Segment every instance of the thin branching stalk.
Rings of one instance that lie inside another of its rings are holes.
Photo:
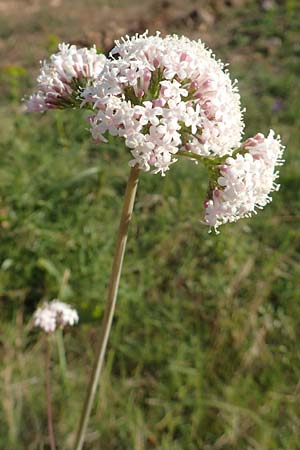
[[[138,181],[139,171],[138,167],[132,167],[125,192],[123,208],[120,221],[116,246],[112,268],[108,292],[107,301],[103,318],[95,362],[92,373],[77,435],[74,450],[80,450],[83,448],[87,426],[99,381],[102,369],[112,322],[115,308],[120,278],[128,234],[128,229],[132,214],[136,193]]]
[[[177,155],[186,157],[190,159],[194,159],[204,164],[204,166],[209,167],[218,165],[222,164],[229,155],[225,155],[224,157],[208,156],[202,156],[189,151],[181,150],[180,150],[175,154]]]
[[[191,159],[195,159],[199,161],[203,162],[208,158],[206,158],[202,156],[189,151],[181,150],[180,149],[177,153],[178,155],[186,157]]]
[[[48,434],[49,438],[50,448],[52,450],[56,450],[55,438],[54,434],[53,425],[52,402],[51,381],[51,349],[48,335],[46,338],[45,369],[45,384],[46,390],[47,412]]]

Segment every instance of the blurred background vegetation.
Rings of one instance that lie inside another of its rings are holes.
[[[39,333],[32,329],[31,316],[38,302],[58,297],[80,309],[80,325],[65,335],[67,367],[60,367],[54,340],[53,369],[55,423],[59,450],[70,450],[79,418],[104,305],[123,194],[128,174],[128,153],[115,141],[103,146],[92,144],[83,113],[64,111],[43,115],[23,114],[21,99],[33,87],[39,61],[55,51],[60,41],[97,46],[106,52],[121,35],[149,30],[183,34],[204,40],[229,67],[232,78],[238,78],[245,113],[246,137],[273,128],[280,134],[286,147],[286,163],[280,174],[281,191],[274,194],[274,202],[252,219],[222,227],[220,236],[210,235],[200,221],[206,182],[204,171],[185,160],[175,164],[165,178],[142,173],[130,234],[116,313],[103,380],[89,426],[86,450],[298,450],[300,446],[300,180],[300,29],[300,1],[211,0],[115,1],[103,0],[0,0],[0,150],[1,154],[0,175],[0,448],[4,450],[48,450],[44,394],[43,353],[44,343]]]

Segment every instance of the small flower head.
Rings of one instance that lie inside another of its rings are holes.
[[[81,93],[83,89],[92,84],[99,75],[102,70],[106,60],[105,56],[98,54],[95,47],[78,49],[75,45],[63,44],[58,45],[59,51],[51,56],[49,61],[43,61],[41,68],[40,73],[37,79],[37,87],[35,91],[26,101],[27,112],[42,112],[48,109],[53,109],[72,108],[80,104],[78,97]]]
[[[249,217],[256,212],[256,208],[261,209],[271,201],[270,193],[279,189],[279,185],[275,181],[278,177],[277,166],[282,164],[283,147],[279,137],[275,138],[272,129],[267,137],[260,133],[252,138],[246,140],[241,149],[234,157],[228,157],[221,166],[217,167],[215,178],[210,183],[215,187],[210,190],[209,197],[205,203],[205,223],[216,229],[222,224],[229,222],[234,222],[241,218]]]
[[[66,325],[74,326],[79,320],[78,312],[67,304],[62,302],[57,299],[55,299],[48,303],[47,302],[37,309],[33,316],[35,326],[39,327],[43,330],[48,333],[52,333],[58,328],[63,329]]]

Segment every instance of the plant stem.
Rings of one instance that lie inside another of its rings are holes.
[[[53,428],[52,402],[51,385],[51,350],[48,335],[46,341],[46,353],[45,358],[46,356],[45,379],[46,389],[47,411],[48,433],[49,437],[50,445],[51,450],[56,450],[55,438]]]
[[[62,382],[64,386],[65,390],[67,388],[66,381],[66,373],[67,367],[65,351],[63,336],[63,333],[61,329],[58,329],[55,334],[58,353],[60,370],[61,374]]]
[[[116,302],[120,278],[128,234],[128,229],[132,214],[136,193],[140,169],[137,167],[132,167],[125,192],[123,208],[120,221],[116,246],[112,268],[108,292],[107,301],[103,318],[101,332],[99,338],[99,345],[96,354],[96,358],[93,369],[84,406],[76,439],[74,450],[81,450],[83,447],[87,426],[95,396],[100,377],[106,351],[108,339],[112,323]]]
[[[205,163],[208,158],[194,153],[189,151],[181,150],[180,149],[177,153],[178,155],[190,158],[195,159],[197,160]]]
[[[222,157],[210,156],[202,156],[189,151],[184,150],[180,150],[175,154],[181,156],[182,156],[200,161],[206,166],[209,167],[213,166],[217,166],[223,163],[229,155],[226,155]],[[235,152],[239,151],[239,149],[238,148]]]

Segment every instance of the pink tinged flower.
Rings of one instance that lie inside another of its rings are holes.
[[[134,131],[130,133],[127,133],[128,135],[125,140],[125,142],[128,148],[130,148],[134,149],[144,144],[145,140],[145,137],[139,133]]]
[[[142,98],[144,96],[145,92],[144,90],[140,89],[138,90],[137,90],[136,94],[138,98]]]
[[[192,106],[187,107],[185,115],[184,122],[186,127],[191,127],[191,132],[192,134],[196,134],[199,130],[201,127],[202,120],[200,114],[200,106],[198,105],[197,104],[195,108],[191,107]]]
[[[153,107],[153,103],[149,101],[145,101],[144,103],[143,101],[143,106],[138,105],[134,107],[134,112],[140,116],[139,119],[140,124],[144,126],[145,125],[149,123],[155,126],[159,124],[160,120],[158,116],[162,116],[162,108],[160,107]]]
[[[45,101],[45,98],[43,94],[38,92],[39,93],[32,94],[29,98],[26,103],[27,112],[42,112],[46,110],[47,108]]]
[[[179,61],[182,62],[186,60],[187,59],[187,55],[186,52],[182,52],[180,55]]]
[[[198,84],[197,80],[193,80],[190,84],[189,89],[190,91],[194,91],[198,89]]]
[[[149,164],[154,165],[156,162],[156,157],[154,153],[151,153],[149,160]]]
[[[166,80],[161,82],[160,81],[161,89],[160,93],[163,98],[167,99],[171,99],[171,98],[179,103],[181,101],[181,97],[186,97],[188,96],[188,92],[184,87],[183,89],[181,85],[178,81],[174,80],[171,82]]]
[[[155,57],[153,60],[153,65],[156,70],[160,65],[160,61],[159,58]]]
[[[136,67],[130,67],[124,70],[124,77],[122,81],[124,80],[125,83],[127,84],[127,83],[132,86],[136,86],[139,78],[140,78],[139,73],[138,67],[134,66]]]
[[[53,299],[50,303],[45,303],[40,307],[36,311],[33,318],[35,326],[40,328],[48,333],[52,333],[58,328],[62,329],[66,326],[70,325],[71,326],[75,325],[79,320],[78,312],[67,304],[62,302],[57,299]]]
[[[154,107],[164,107],[166,104],[166,100],[162,99],[164,98],[159,98],[154,100],[153,99],[152,103]]]
[[[142,87],[145,92],[147,92],[149,88],[150,83],[152,75],[150,70],[146,68],[145,67],[143,74],[142,83]]]
[[[264,142],[265,138],[263,134],[262,133],[258,133],[253,137],[247,139],[244,144],[244,148],[251,148],[256,146],[259,144]]]

